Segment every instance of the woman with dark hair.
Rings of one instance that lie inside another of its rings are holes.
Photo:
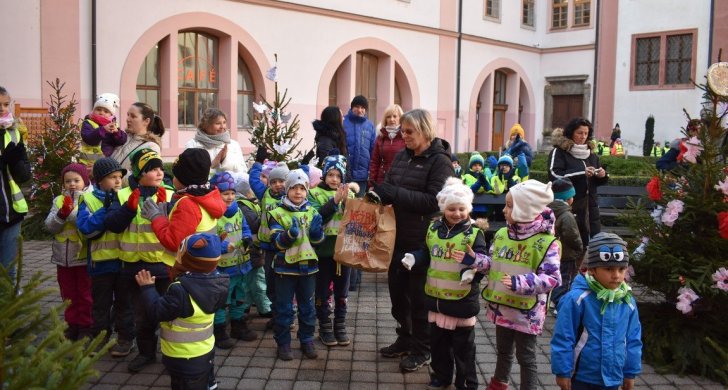
[[[332,149],[338,149],[340,155],[348,156],[345,131],[343,127],[343,116],[340,109],[336,106],[327,106],[321,113],[321,119],[318,119],[313,122],[313,127],[316,133],[315,137],[316,151],[318,162],[317,166],[321,168],[325,159],[329,154]]]
[[[599,157],[594,153],[593,130],[592,124],[584,118],[576,118],[571,120],[563,130],[559,128],[555,129],[552,134],[554,149],[550,152],[547,163],[549,178],[552,181],[558,178],[567,178],[571,180],[575,190],[574,201],[572,205],[584,248],[587,246],[590,238],[601,231],[599,208],[597,202],[597,186],[606,184],[608,180],[607,172],[600,165]]]
[[[141,102],[136,102],[131,105],[127,113],[126,123],[127,127],[126,132],[128,136],[126,143],[115,148],[110,157],[114,158],[128,172],[132,172],[130,157],[134,152],[146,148],[151,149],[159,154],[161,151],[161,138],[165,131],[164,123],[160,117],[156,115],[153,109],[148,104]]]
[[[218,172],[223,172],[240,173],[247,174],[247,168],[242,150],[240,144],[234,139],[232,139],[227,127],[227,116],[222,110],[215,108],[207,108],[203,114],[194,137],[185,144],[185,149],[194,148],[198,148],[205,149],[210,156],[211,162],[211,174]]]

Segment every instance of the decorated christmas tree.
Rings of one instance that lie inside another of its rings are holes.
[[[289,90],[285,89],[282,94],[278,85],[278,68],[275,64],[267,73],[265,77],[274,82],[275,100],[270,104],[263,95],[260,103],[252,102],[256,114],[250,121],[255,125],[249,130],[251,143],[257,147],[263,146],[267,149],[270,160],[279,161],[290,161],[301,157],[301,152],[296,150],[302,140],[298,137],[299,123],[298,115],[293,116],[286,110],[292,100],[287,94]],[[277,55],[275,57],[277,63]]]
[[[643,327],[644,354],[648,362],[671,372],[700,374],[728,384],[728,342],[724,317],[728,311],[728,200],[728,179],[726,130],[723,126],[728,98],[728,63],[719,63],[710,68],[707,84],[697,85],[703,92],[704,103],[700,118],[692,118],[686,113],[686,124],[697,130],[697,136],[689,136],[687,129],[680,143],[679,166],[673,171],[656,173],[647,186],[649,197],[655,209],[641,209],[628,220],[641,239],[641,244],[636,250],[632,264],[634,271],[633,280],[655,294],[657,299],[641,302],[640,311]]]
[[[44,121],[44,130],[37,139],[31,142],[29,146],[29,159],[31,164],[33,175],[32,185],[30,191],[30,217],[24,222],[24,236],[31,238],[39,237],[43,235],[41,230],[42,224],[51,207],[52,200],[61,193],[62,188],[60,174],[63,168],[72,161],[76,161],[80,154],[79,146],[81,139],[77,123],[74,118],[77,103],[74,96],[68,97],[63,92],[65,83],[57,79],[53,82],[47,81],[54,92],[50,95],[49,110],[49,120]]]

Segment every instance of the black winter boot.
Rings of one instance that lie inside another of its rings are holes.
[[[319,336],[323,344],[327,346],[334,346],[338,344],[338,343],[334,335],[332,322],[330,320],[319,323]]]
[[[257,335],[256,332],[248,328],[246,321],[243,318],[238,320],[231,320],[231,331],[230,333],[231,337],[245,341],[252,341],[257,339]]]
[[[350,344],[350,340],[347,334],[346,329],[346,319],[334,319],[334,335],[336,340],[339,345],[345,346]]]
[[[222,349],[231,349],[235,344],[235,340],[231,339],[227,332],[225,323],[221,324],[214,324],[215,347]]]

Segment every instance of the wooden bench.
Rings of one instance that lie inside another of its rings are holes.
[[[639,205],[646,207],[650,207],[650,203],[645,203],[644,197],[647,193],[645,187],[627,186],[612,186],[607,185],[598,187],[598,202],[602,225],[602,231],[610,232],[623,236],[635,236],[629,227],[617,223],[620,216],[632,211],[634,206]],[[473,205],[485,205],[491,210],[496,211],[496,218],[489,217],[489,231],[495,231],[506,225],[505,219],[497,218],[505,205],[505,194],[498,195],[486,194],[476,194],[473,201]]]
[[[619,218],[634,211],[635,207],[652,207],[651,202],[647,201],[645,197],[647,194],[645,187],[637,186],[614,186],[607,185],[598,187],[598,198],[597,198],[600,214],[602,227],[602,231],[613,233],[622,236],[634,236],[635,234],[628,226],[624,226],[619,220]]]

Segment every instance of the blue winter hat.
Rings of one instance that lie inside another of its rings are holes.
[[[512,158],[510,155],[504,154],[504,155],[499,158],[501,159],[498,159],[497,164],[499,166],[502,164],[508,164],[512,169],[514,163]]]
[[[210,184],[216,187],[221,192],[231,190],[235,190],[235,180],[232,175],[228,172],[217,172],[210,180]]]
[[[333,169],[337,169],[341,174],[343,183],[346,173],[346,157],[342,155],[330,155],[325,158],[322,173],[324,178],[325,178],[329,170]]]
[[[552,183],[552,190],[554,193],[554,199],[560,199],[565,201],[574,197],[575,195],[575,190],[573,185],[570,179],[566,178],[556,178]]]
[[[491,155],[486,159],[489,168],[493,171],[497,168],[498,162],[498,161],[495,157]]]
[[[481,154],[476,152],[471,155],[471,156],[468,163],[468,169],[472,169],[472,166],[477,163],[481,165],[481,167],[485,167],[485,161]]]

